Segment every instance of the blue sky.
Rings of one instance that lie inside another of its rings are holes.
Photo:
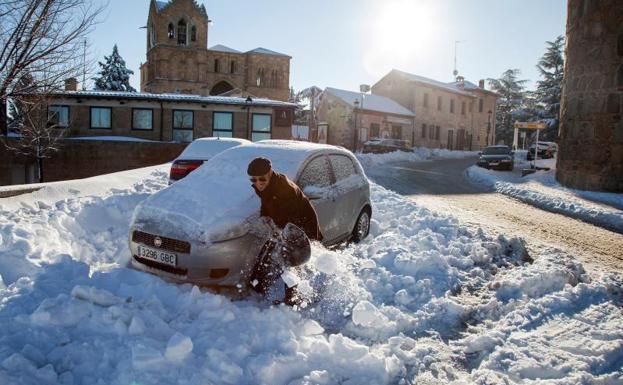
[[[297,90],[313,85],[357,90],[360,84],[373,84],[393,68],[442,81],[453,81],[455,44],[457,48],[457,66],[459,73],[475,83],[482,78],[499,77],[508,67],[521,69],[523,79],[529,79],[528,89],[539,79],[535,65],[545,50],[545,42],[565,33],[566,13],[566,0],[358,0],[316,0],[312,1],[280,0],[197,0],[205,5],[212,23],[209,30],[208,46],[222,44],[242,51],[263,47],[292,56],[290,85]],[[110,0],[101,22],[89,36],[92,54],[99,60],[112,51],[112,46],[116,43],[129,68],[135,71],[131,84],[139,89],[139,64],[145,61],[145,29],[138,29],[146,23],[149,0]]]

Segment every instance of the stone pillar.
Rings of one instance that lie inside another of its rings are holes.
[[[566,51],[565,74],[561,107],[560,138],[556,178],[565,186],[582,189],[623,192],[623,0],[568,0],[568,17],[566,31]]]

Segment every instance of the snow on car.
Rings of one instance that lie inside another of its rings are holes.
[[[258,220],[260,201],[251,186],[246,172],[249,161],[260,156],[270,158],[275,171],[285,174],[303,190],[316,210],[325,245],[333,245],[348,239],[361,240],[368,234],[372,211],[369,196],[369,184],[361,166],[351,152],[339,147],[290,141],[273,140],[231,148],[212,158],[209,163],[186,178],[153,195],[136,209],[129,235],[133,266],[138,269],[165,276],[173,280],[223,286],[246,285],[246,279],[254,266],[261,249],[271,235],[271,229]]]

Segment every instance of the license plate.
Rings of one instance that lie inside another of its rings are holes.
[[[499,162],[490,162],[491,167],[492,166],[496,166],[499,165]]]
[[[176,254],[170,253],[155,249],[138,245],[138,256],[144,258],[152,260],[156,262],[176,267]]]

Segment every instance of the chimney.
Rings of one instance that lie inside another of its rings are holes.
[[[479,86],[478,84],[479,88],[480,88],[484,89],[485,87],[485,81],[484,79],[480,79],[479,82]]]
[[[464,77],[459,75],[456,78],[456,82],[458,87],[462,89],[464,89],[465,84]]]
[[[78,87],[78,82],[76,78],[72,77],[65,80],[65,91],[77,91]]]

